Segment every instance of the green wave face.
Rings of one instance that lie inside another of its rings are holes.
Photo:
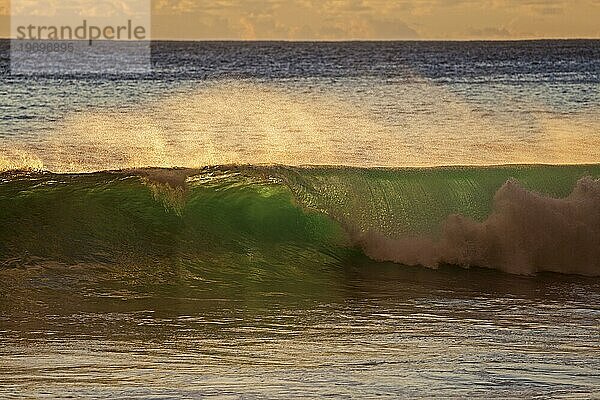
[[[222,274],[226,271],[250,270],[259,275],[265,271],[275,275],[300,277],[347,263],[360,256],[360,248],[355,239],[356,234],[373,231],[392,240],[409,235],[439,236],[445,220],[454,213],[480,221],[485,220],[492,211],[496,193],[508,179],[515,179],[527,190],[558,198],[569,196],[579,177],[600,177],[600,166],[550,166],[456,167],[424,169],[369,169],[318,167],[302,168],[280,167],[217,167],[200,170],[142,170],[73,175],[5,173],[0,184],[0,261],[5,268],[55,263],[71,265],[126,265],[139,267],[168,264]]]
[[[297,171],[286,169],[285,174],[293,193],[302,203],[323,210],[340,221],[361,230],[374,230],[394,238],[405,234],[438,233],[443,221],[451,214],[463,215],[482,221],[491,213],[495,194],[505,182],[513,178],[525,189],[552,197],[563,198],[571,193],[578,179],[585,176],[600,177],[600,165],[562,166],[528,165],[489,167],[457,167],[390,169],[314,168]]]
[[[2,184],[0,202],[2,224],[0,249],[5,262],[30,262],[40,258],[69,263],[86,262],[110,263],[114,261],[131,262],[161,259],[181,259],[220,264],[247,264],[264,262],[268,265],[276,265],[296,257],[316,257],[322,262],[325,253],[324,248],[338,241],[342,235],[338,226],[325,215],[314,212],[307,212],[295,204],[289,190],[283,185],[254,181],[242,176],[231,178],[224,177],[215,182],[193,182],[183,187],[171,187],[167,184],[151,182],[138,176],[117,174],[93,174],[76,176],[62,176],[48,175],[13,179]]]

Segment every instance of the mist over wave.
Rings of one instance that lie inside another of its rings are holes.
[[[39,137],[25,141],[6,138],[0,139],[0,170],[27,168],[61,172],[84,172],[143,167],[196,167],[231,164],[341,165],[363,167],[381,167],[464,165],[489,165],[513,163],[579,164],[596,162],[600,156],[600,121],[594,113],[557,114],[545,112],[542,105],[529,116],[530,133],[515,135],[515,119],[503,120],[499,116],[477,110],[450,91],[425,79],[419,78],[412,82],[377,89],[364,88],[360,98],[342,96],[335,88],[294,90],[278,84],[243,80],[221,80],[204,83],[188,90],[161,95],[127,107],[103,106],[66,114]],[[389,109],[381,110],[379,95],[389,96]]]

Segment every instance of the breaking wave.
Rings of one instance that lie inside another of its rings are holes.
[[[225,270],[232,268],[272,269],[288,276],[305,274],[316,268],[340,265],[364,254],[374,260],[435,268],[443,264],[490,268],[518,274],[533,274],[544,271],[597,276],[600,272],[600,165],[555,166],[543,165],[521,165],[485,167],[383,168],[254,166],[233,165],[198,169],[143,169],[81,174],[57,174],[45,172],[6,172],[0,175],[0,264],[5,268],[58,263],[72,265],[135,265],[141,267],[163,263],[208,266]]]

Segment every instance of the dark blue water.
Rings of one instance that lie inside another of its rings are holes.
[[[177,80],[194,78],[201,79],[228,76],[255,78],[282,79],[316,77],[373,76],[384,78],[410,77],[407,70],[411,68],[429,79],[459,81],[478,78],[481,82],[500,81],[511,82],[540,81],[582,83],[598,83],[600,64],[600,40],[545,40],[541,41],[524,41],[420,42],[416,41],[402,42],[175,42],[152,42],[152,72],[143,78],[155,80],[173,78]],[[5,79],[10,70],[9,53],[10,41],[0,40],[0,70]],[[139,74],[129,78],[139,80]]]

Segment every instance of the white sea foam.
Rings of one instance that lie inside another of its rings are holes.
[[[522,188],[516,181],[508,180],[495,194],[492,214],[482,223],[460,215],[449,216],[444,223],[441,237],[436,238],[425,236],[407,236],[393,239],[373,231],[354,235],[354,239],[364,250],[367,255],[378,261],[392,261],[409,265],[422,265],[435,268],[442,263],[493,268],[516,274],[530,274],[546,271],[594,276],[600,275],[600,180],[581,178],[569,196],[563,199],[551,198]]]

